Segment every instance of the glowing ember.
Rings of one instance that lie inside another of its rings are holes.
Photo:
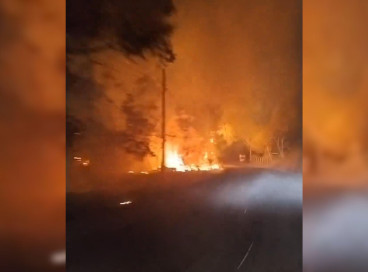
[[[134,174],[136,172],[132,171],[128,171],[129,174]]]
[[[128,205],[132,203],[132,201],[126,201],[124,202],[120,202],[120,205]]]
[[[82,158],[80,157],[74,156],[73,159],[79,161],[81,161]]]
[[[90,162],[89,160],[85,160],[82,164],[83,166],[87,166],[91,163]]]

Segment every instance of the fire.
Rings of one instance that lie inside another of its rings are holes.
[[[167,148],[165,156],[166,156],[165,163],[165,165],[166,167],[175,169],[177,171],[183,172],[188,170],[188,168],[184,163],[182,158],[178,152],[178,151],[173,148],[174,147],[169,146],[169,148]]]
[[[167,142],[165,150],[165,167],[173,171],[179,172],[198,171],[206,171],[221,170],[222,168],[217,159],[215,155],[214,144],[213,146],[214,139],[212,138],[206,141],[212,144],[200,146],[197,148],[191,149],[191,152],[183,152],[182,150],[186,148],[179,143],[175,142]],[[150,169],[151,170],[139,169],[130,170],[126,173],[133,174],[145,174],[145,175],[159,171],[160,171],[160,157],[158,160],[153,163]],[[159,143],[156,147],[157,153],[161,152]]]
[[[86,161],[83,161],[82,165],[84,166],[88,166],[90,163],[90,161],[88,160],[84,160]]]
[[[90,160],[88,159],[83,159],[81,158],[83,157],[75,156],[72,158],[79,163],[77,164],[82,164],[80,165],[87,167],[85,166],[89,166],[90,162]]]
[[[166,167],[174,170],[179,172],[194,171],[204,171],[217,170],[221,169],[220,165],[216,163],[212,163],[209,159],[209,153],[204,151],[203,155],[197,163],[186,164],[183,159],[183,157],[179,152],[177,147],[170,144],[168,144],[166,150],[165,157],[166,155],[165,161],[165,165]],[[211,154],[213,154],[212,151]]]

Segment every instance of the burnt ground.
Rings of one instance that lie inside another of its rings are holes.
[[[67,198],[67,271],[72,272],[116,271],[135,272],[147,271],[154,272],[209,272],[248,271],[293,272],[302,271],[302,196],[296,188],[302,187],[301,178],[297,174],[258,169],[256,170],[234,170],[217,174],[205,173],[169,173],[164,179],[160,174],[125,177],[118,181],[114,187],[81,193],[68,193]],[[126,188],[123,184],[128,182],[135,183],[141,182],[139,186]],[[125,201],[133,201],[127,205],[119,205]]]

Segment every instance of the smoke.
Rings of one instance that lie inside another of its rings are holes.
[[[156,80],[149,63],[156,67],[174,60],[170,39],[173,27],[168,18],[176,11],[171,0],[153,1],[84,1],[79,1],[67,1],[67,114],[68,118],[67,129],[69,148],[69,159],[77,155],[94,162],[94,170],[108,172],[125,171],[136,161],[142,161],[145,156],[149,155],[154,156],[149,145],[152,134],[157,122],[156,114],[158,93]]]
[[[0,192],[2,221],[0,231],[0,242],[3,246],[0,255],[1,270],[14,270],[43,271],[47,269],[63,269],[63,266],[51,267],[47,262],[50,252],[65,246],[65,54],[65,4],[61,1],[5,1],[0,1],[0,112],[0,139],[3,144],[0,156],[1,187]]]
[[[303,210],[303,261],[306,270],[313,271],[366,271],[368,266],[366,259],[368,252],[368,241],[366,233],[368,226],[368,221],[366,217],[368,206],[367,196],[365,191],[358,192],[345,192],[333,196],[322,198],[308,199]]]
[[[299,173],[288,173],[278,172],[261,173],[253,176],[249,175],[248,178],[240,178],[232,185],[227,184],[218,188],[215,194],[211,197],[210,201],[218,204],[219,205],[231,206],[237,208],[244,208],[274,213],[297,211],[302,209],[303,195],[302,191],[303,187],[302,182],[302,175]]]
[[[297,1],[230,1],[176,1],[177,13],[175,17],[176,29],[173,36],[173,43],[177,56],[176,61],[168,68],[168,84],[169,88],[168,99],[173,106],[170,111],[175,115],[176,107],[184,108],[186,112],[195,118],[196,128],[203,128],[208,131],[217,129],[228,122],[234,131],[235,137],[243,141],[247,138],[251,140],[255,149],[263,150],[265,145],[279,132],[288,136],[289,140],[294,141],[300,136],[301,130],[301,4]]]
[[[366,180],[367,152],[367,123],[364,117],[367,115],[366,109],[367,95],[367,56],[366,49],[368,40],[365,34],[367,2],[360,0],[348,1],[307,1],[304,6],[304,32],[303,50],[304,58],[303,67],[304,86],[303,97],[303,128],[304,152],[306,165],[305,172],[307,180],[306,184],[311,185],[310,178],[324,175],[324,184],[328,180],[336,184],[344,185],[361,183],[362,175]],[[345,179],[344,183],[336,180],[341,178]],[[321,184],[319,180],[316,184]]]
[[[160,161],[161,83],[162,54],[170,49],[175,52],[175,61],[167,65],[167,138],[169,143],[178,146],[185,162],[198,159],[205,151],[223,158],[222,153],[234,149],[230,155],[237,157],[240,151],[233,147],[250,145],[255,152],[264,153],[267,147],[273,148],[276,137],[284,137],[286,145],[291,149],[300,144],[301,132],[301,4],[297,1],[229,1],[218,0],[214,1],[174,1],[175,7],[165,1],[152,3],[141,1],[135,4],[118,4],[115,9],[119,10],[126,5],[127,10],[122,11],[122,21],[136,20],[134,35],[124,35],[113,19],[101,20],[96,30],[93,25],[83,26],[92,18],[102,18],[94,5],[86,18],[77,18],[79,5],[68,5],[71,9],[68,36],[69,49],[68,68],[72,75],[77,75],[74,81],[68,76],[68,113],[82,124],[81,135],[72,138],[74,142],[70,155],[81,154],[96,162],[94,169],[114,169],[119,173],[134,170],[152,169],[158,166]],[[137,44],[136,33],[147,34],[147,43]],[[100,47],[101,41],[115,42],[113,47],[109,46]],[[126,45],[110,37],[126,38]],[[112,28],[106,35],[101,32],[108,26]],[[78,47],[83,45],[85,50],[81,54]],[[154,33],[158,34],[153,40],[149,37]],[[113,3],[109,0],[106,9],[110,12],[108,6]],[[215,148],[209,142],[213,137]],[[148,15],[146,19],[141,18],[143,13]],[[97,50],[88,45],[96,45]],[[170,12],[165,11],[168,4]]]
[[[150,150],[149,143],[149,136],[154,132],[155,126],[154,120],[152,120],[150,113],[153,113],[158,109],[154,102],[149,104],[141,102],[150,94],[146,94],[150,91],[149,87],[153,84],[152,79],[147,76],[144,76],[140,78],[139,77],[136,83],[138,88],[134,93],[128,93],[127,97],[122,104],[122,111],[126,118],[126,124],[127,136],[129,140],[125,142],[127,152],[135,154],[141,158],[147,155],[154,156],[154,153]]]
[[[145,163],[145,157],[155,157],[151,149],[151,137],[157,137],[156,133],[159,122],[159,113],[160,87],[155,76],[156,60],[152,57],[151,61],[140,59],[133,61],[128,60],[123,54],[113,51],[104,51],[92,57],[98,62],[102,61],[105,65],[90,65],[90,59],[84,59],[80,61],[70,62],[70,68],[79,71],[85,65],[91,69],[86,77],[81,76],[70,88],[68,95],[68,115],[74,116],[80,124],[75,131],[78,135],[72,136],[73,141],[68,158],[70,159],[74,156],[81,156],[90,160],[92,169],[100,174],[107,173],[121,174],[135,168],[133,164],[140,164],[141,169],[153,167]],[[76,125],[70,124],[68,131]]]

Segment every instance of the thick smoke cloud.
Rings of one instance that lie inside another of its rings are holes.
[[[301,124],[301,1],[268,1],[176,1],[177,13],[175,17],[176,27],[173,37],[173,43],[177,57],[175,63],[168,69],[169,95],[172,113],[174,116],[178,108],[185,108],[188,113],[195,117],[196,129],[214,130],[222,123],[228,123],[232,126],[235,136],[241,140],[251,142],[253,148],[262,151],[272,138],[279,134],[283,134],[292,142],[300,142]]]
[[[225,157],[237,156],[244,146],[251,145],[253,150],[262,154],[268,146],[273,146],[276,138],[284,137],[289,149],[299,145],[301,136],[301,4],[297,1],[224,1],[175,1],[175,11],[172,5],[169,12],[163,11],[164,3],[148,4],[127,4],[135,12],[148,10],[147,17],[154,16],[154,20],[138,18],[136,33],[140,33],[143,21],[149,24],[160,18],[159,24],[169,24],[171,31],[161,31],[155,41],[163,41],[160,37],[166,37],[159,47],[156,42],[150,43],[144,48],[140,45],[135,45],[136,39],[129,35],[127,39],[131,46],[143,49],[136,53],[123,45],[120,50],[107,46],[100,50],[101,32],[88,31],[76,42],[80,30],[72,28],[91,18],[71,18],[70,45],[78,50],[69,50],[68,69],[78,80],[68,80],[68,113],[84,124],[85,132],[72,138],[75,143],[70,153],[84,155],[95,162],[94,168],[108,169],[114,168],[120,171],[150,169],[159,165],[160,153],[161,62],[163,49],[172,44],[176,56],[175,61],[167,65],[167,140],[180,146],[180,152],[189,160],[197,150],[207,148],[210,137],[215,137],[217,152],[219,156],[228,153]],[[86,40],[90,41],[89,45],[94,45],[97,40],[97,50],[88,46],[81,54],[78,46],[84,45]],[[100,28],[106,27],[104,20]],[[141,33],[149,30],[151,25]],[[162,10],[155,12],[156,7]],[[118,41],[115,46],[122,45]]]
[[[368,55],[366,51],[368,43],[365,26],[368,3],[364,0],[344,1],[315,1],[304,2],[303,49],[303,145],[304,163],[305,181],[306,186],[325,184],[351,186],[366,184],[367,176],[367,122],[365,116],[367,116],[367,63]],[[315,178],[315,183],[311,181]]]
[[[110,64],[109,56],[117,57],[118,62],[114,61],[115,66],[129,63],[128,58],[135,58],[132,65],[138,62],[145,63],[146,58],[156,59],[155,63],[163,64],[175,60],[169,37],[174,29],[168,18],[176,11],[171,0],[155,1],[84,1],[79,1],[67,1],[67,128],[68,142],[71,154],[92,149],[98,152],[87,152],[86,156],[100,158],[114,157],[115,150],[134,155],[133,160],[141,160],[144,156],[153,154],[149,146],[149,137],[157,121],[151,118],[151,112],[157,107],[154,103],[147,101],[156,87],[152,85],[152,74],[141,73],[138,77],[129,74],[130,66],[114,68]],[[111,88],[114,92],[111,98]]]
[[[65,51],[65,2],[53,0],[27,1],[5,1],[0,2],[0,138],[3,144],[0,153],[1,183],[0,188],[1,212],[0,243],[3,249],[0,254],[1,271],[43,271],[51,266],[48,262],[50,253],[65,247]],[[51,267],[52,270],[64,269],[60,267]]]

